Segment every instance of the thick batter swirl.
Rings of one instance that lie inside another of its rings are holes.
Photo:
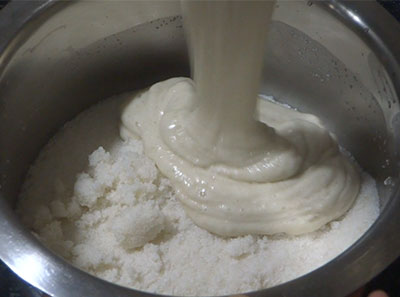
[[[260,76],[265,38],[273,5],[273,1],[185,1],[183,6],[191,49],[194,81],[186,78],[176,78],[155,84],[128,104],[122,114],[121,137],[142,137],[146,154],[154,160],[161,172],[170,179],[187,213],[196,224],[214,233],[227,236],[250,234],[273,234],[277,233],[298,234],[316,230],[328,222],[341,216],[349,209],[357,196],[360,185],[358,173],[340,152],[334,139],[315,116],[301,113],[262,99],[257,100],[257,93]]]

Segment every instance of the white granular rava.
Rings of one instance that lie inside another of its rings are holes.
[[[146,291],[176,295],[216,295],[237,293],[269,287],[293,279],[321,266],[342,252],[359,238],[370,226],[379,214],[378,197],[374,180],[366,174],[362,175],[363,182],[360,195],[352,209],[340,220],[331,223],[322,230],[310,234],[292,237],[282,236],[247,236],[235,238],[221,238],[199,228],[187,217],[167,179],[162,176],[153,162],[144,155],[141,141],[122,142],[119,137],[120,107],[126,96],[110,99],[88,110],[66,125],[43,150],[30,171],[21,194],[18,211],[24,222],[39,238],[47,246],[75,265],[101,278],[126,286]]]

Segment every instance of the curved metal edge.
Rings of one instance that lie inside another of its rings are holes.
[[[19,32],[31,19],[39,14],[48,6],[52,5],[53,0],[45,1],[47,0],[40,0],[36,1],[13,1],[4,7],[0,13],[0,28],[8,28],[4,30],[0,36],[0,52],[3,53],[9,45],[15,38]],[[6,61],[3,54],[0,58],[0,69],[3,67]]]
[[[51,296],[63,297],[114,296],[155,296],[148,293],[133,290],[104,281],[70,265],[60,257],[52,253],[37,240],[17,219],[14,213],[4,200],[0,196],[0,207],[1,211],[0,224],[0,256],[7,266],[21,278]]]
[[[397,214],[400,210],[400,190],[398,186],[390,200],[376,221],[364,235],[343,253],[322,267],[294,280],[263,291],[249,293],[249,296],[264,297],[268,296],[293,297],[303,296],[312,297],[320,297],[321,292],[325,292],[323,297],[336,296],[345,296],[363,285],[382,271],[397,258],[400,256],[400,237],[398,233],[400,226],[400,218]],[[375,1],[361,1],[329,0],[315,2],[333,15],[357,34],[375,53],[380,61],[387,71],[397,94],[397,102],[399,105],[400,83],[400,41],[398,37],[400,33],[400,24],[382,7]],[[352,283],[344,282],[347,275],[352,275]],[[323,282],[334,278],[335,282]]]
[[[399,37],[400,31],[400,23],[379,4],[375,1],[357,1],[335,0],[331,0],[328,2],[320,2],[326,10],[333,11],[335,16],[341,21],[349,26],[367,45],[373,49],[378,58],[385,68],[393,82],[397,94],[400,94],[400,41]]]
[[[326,296],[342,296],[362,285],[365,280],[370,279],[396,258],[395,250],[400,255],[400,238],[392,235],[398,231],[400,224],[400,219],[394,214],[400,207],[400,199],[392,199],[385,211],[365,235],[350,248],[325,266],[294,280],[272,288],[246,294],[250,296],[282,296],[291,297],[305,296],[312,297],[311,292],[326,292]],[[11,209],[0,196],[0,257],[8,266],[22,278],[50,295],[59,297],[82,296],[160,296],[133,290],[106,282],[73,267],[57,256],[50,254],[20,223]],[[376,44],[380,45],[377,49],[383,64],[391,70],[389,74],[396,80],[396,91],[399,92],[399,56],[387,48],[392,47],[400,55],[400,46],[396,41],[396,32],[400,32],[399,26],[385,10],[376,3],[332,1],[323,4],[340,16],[341,20],[347,23],[365,40],[374,48]],[[8,28],[0,37],[0,52],[4,52],[10,43],[24,25],[37,16],[56,1],[53,0],[42,0],[38,1],[13,1],[0,14],[0,27]],[[351,284],[342,283],[342,276],[348,274],[358,275]],[[337,280],[336,285],[328,286],[323,280],[328,278]],[[375,18],[377,14],[386,18],[385,24],[379,24]],[[356,259],[356,268],[350,268],[347,264],[349,259]],[[375,238],[369,236],[373,233],[377,233],[381,239],[381,244],[376,244]],[[14,248],[14,253],[20,256],[11,258],[6,251]],[[353,17],[358,15],[358,11],[363,12],[362,23]],[[390,33],[382,29],[386,26],[391,26],[395,29]],[[49,276],[55,277],[56,281],[49,282]],[[372,266],[375,274],[365,268]],[[372,11],[368,11],[363,5],[368,5]],[[0,68],[6,61],[0,59]],[[391,253],[381,252],[389,249]],[[24,246],[18,250],[16,246]],[[370,29],[367,33],[365,28]],[[400,196],[398,191],[396,197]]]
[[[311,272],[289,282],[258,292],[252,292],[248,295],[252,297],[297,297],[301,296],[314,297],[322,297],[321,292],[324,292],[323,297],[340,296],[346,296],[362,286],[386,268],[391,263],[395,260],[400,252],[400,237],[395,233],[399,231],[400,219],[396,214],[400,207],[400,202],[396,199],[392,199],[388,206],[378,219],[363,236],[344,252],[323,266]],[[351,282],[344,282],[351,275]],[[397,191],[396,197],[400,197],[400,191]],[[375,234],[374,238],[370,234]]]
[[[0,26],[8,29],[0,34],[0,49],[2,52],[10,40],[14,38],[16,34],[31,18],[39,13],[45,7],[51,4],[52,0],[48,1],[44,0],[40,0],[36,1],[13,1],[6,5],[0,13]]]
[[[7,204],[6,199],[0,195],[0,259],[15,273],[22,279],[49,295],[60,297],[116,296],[155,296],[148,293],[134,290],[110,283],[89,274],[69,264],[65,260],[54,254],[45,247],[20,223],[11,207]],[[0,13],[0,28],[6,28],[0,36],[0,78],[12,54],[25,40],[25,38],[38,26],[31,26],[31,22],[37,21],[39,26],[41,16],[52,8],[58,9],[71,3],[70,1],[48,0],[38,0],[28,1],[11,1]],[[25,30],[28,23],[32,30]]]

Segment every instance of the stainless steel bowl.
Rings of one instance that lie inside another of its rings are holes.
[[[143,87],[172,76],[188,75],[189,68],[181,21],[179,3],[175,1],[87,1],[63,2],[46,0],[42,1],[13,1],[0,14],[0,201],[0,258],[19,276],[45,292],[58,297],[83,296],[156,296],[111,284],[76,269],[42,246],[21,224],[13,211],[20,187],[28,168],[42,147],[61,125],[92,104],[108,96]],[[367,233],[345,252],[323,267],[290,282],[268,289],[246,294],[250,296],[326,296],[342,296],[362,285],[382,270],[400,254],[400,197],[399,188],[400,118],[398,93],[400,95],[400,26],[377,3],[362,1],[332,1],[325,2],[281,1],[277,6],[269,39],[261,91],[302,110],[319,115],[336,134],[343,146],[351,151],[363,168],[378,180],[381,200],[381,215]]]

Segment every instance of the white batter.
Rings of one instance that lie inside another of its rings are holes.
[[[194,81],[186,78],[175,78],[156,84],[139,95],[130,94],[99,104],[67,124],[43,150],[31,169],[22,189],[18,209],[23,221],[45,245],[82,269],[112,282],[142,290],[166,294],[191,296],[233,294],[270,287],[295,278],[324,264],[346,249],[366,231],[379,214],[378,197],[374,180],[366,174],[362,174],[361,191],[358,170],[339,152],[336,142],[315,116],[300,113],[265,100],[256,100],[263,55],[263,46],[273,5],[273,1],[187,1],[184,6],[194,66]],[[118,131],[120,106],[125,106],[122,115],[122,125]],[[221,237],[211,233],[226,235],[246,235],[233,238]],[[290,235],[267,236],[250,234],[274,234],[283,232]]]
[[[93,106],[66,125],[43,149],[30,170],[19,200],[18,211],[23,221],[45,245],[81,269],[112,282],[137,289],[162,294],[182,296],[211,296],[242,293],[269,287],[288,281],[311,271],[331,260],[355,242],[371,225],[379,214],[379,203],[375,181],[363,172],[361,190],[354,204],[346,214],[315,232],[294,236],[281,235],[273,236],[249,235],[231,238],[217,236],[195,225],[186,214],[169,181],[159,171],[155,163],[144,154],[142,141],[122,141],[119,136],[119,109],[136,94],[128,94]]]
[[[274,1],[183,1],[183,7],[193,60],[194,82],[185,78],[172,79],[156,84],[129,104],[125,109],[122,116],[121,136],[125,139],[139,137],[143,140],[146,154],[155,161],[160,171],[170,179],[187,213],[197,225],[219,235],[232,236],[251,234],[273,234],[278,233],[299,234],[317,230],[328,222],[341,216],[351,207],[359,191],[360,183],[358,174],[352,165],[342,156],[334,139],[315,116],[299,113],[265,101],[258,110],[258,120],[255,116],[258,86],[260,77],[265,39]]]

